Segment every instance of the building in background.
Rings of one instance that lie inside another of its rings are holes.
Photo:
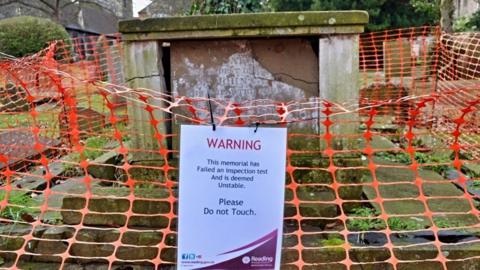
[[[49,18],[62,24],[72,36],[87,35],[109,34],[118,32],[118,20],[128,19],[133,17],[133,7],[132,0],[18,0],[14,1],[10,0],[0,0],[0,19],[18,16],[32,16]]]
[[[138,13],[140,18],[154,18],[172,16],[178,15],[182,15],[189,11],[193,0],[152,0],[152,3],[143,9]]]
[[[454,1],[455,7],[455,12],[454,17],[457,18],[465,16],[470,16],[474,13],[479,10],[480,6],[480,1],[478,0],[456,0]]]

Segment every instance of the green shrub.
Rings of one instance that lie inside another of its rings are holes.
[[[262,0],[198,0],[194,0],[191,6],[191,11],[190,9],[189,15],[211,14],[221,14],[244,13],[249,13],[269,11],[268,5],[268,1]]]
[[[392,231],[398,231],[419,230],[425,228],[424,224],[420,222],[412,220],[404,219],[396,217],[391,217],[393,218],[388,219],[388,225]]]
[[[344,244],[345,242],[345,240],[339,236],[337,235],[330,235],[329,234],[328,239],[322,239],[321,242],[322,246],[327,247],[336,246],[340,246]]]
[[[352,209],[351,217],[368,217],[365,219],[359,219],[349,218],[347,221],[347,228],[352,231],[364,231],[377,230],[381,230],[386,228],[386,224],[382,219],[376,218],[380,213],[374,209],[366,207],[361,207]]]
[[[62,26],[48,19],[39,18],[27,16],[21,16],[0,20],[0,52],[2,52],[17,57],[21,57],[38,52],[48,46],[49,42],[56,40],[64,40],[69,38],[68,34]]]
[[[454,22],[453,28],[455,32],[468,32],[479,31],[480,27],[480,11],[477,11],[470,16],[465,16],[457,18]]]

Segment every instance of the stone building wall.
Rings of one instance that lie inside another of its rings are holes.
[[[181,15],[189,11],[193,0],[153,0],[151,4],[150,4],[145,8],[138,13],[141,18],[157,18],[170,16]]]
[[[456,0],[454,1],[455,7],[455,17],[459,18],[457,17],[469,16],[476,12],[478,10],[479,10],[480,5],[478,0]]]
[[[72,27],[98,33],[113,33],[118,31],[118,21],[122,19],[133,18],[133,0],[84,0],[67,6],[61,10],[60,23],[67,27]],[[54,11],[50,9],[39,0],[21,0],[12,2],[8,0],[0,0],[0,19],[18,16],[33,16],[54,19]],[[63,0],[62,5],[68,1]],[[54,4],[54,0],[49,1]]]
[[[132,0],[96,0],[93,2],[95,2],[99,5],[100,5],[105,8],[104,9],[109,11],[115,14],[118,18],[123,19],[133,18],[133,11],[132,4],[133,6]]]

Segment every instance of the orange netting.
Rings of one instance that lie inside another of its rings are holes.
[[[259,100],[238,103],[217,99],[211,100],[215,108],[215,122],[220,125],[248,126],[261,125],[289,127],[288,139],[284,234],[281,269],[480,269],[480,156],[478,68],[480,53],[477,34],[442,34],[437,28],[423,27],[365,34],[360,36],[360,99],[357,104],[337,104],[317,98],[287,102]],[[210,124],[210,116],[206,97],[175,97],[148,89],[132,89],[125,86],[122,63],[122,44],[117,37],[94,37],[54,43],[38,54],[24,59],[0,58],[0,269],[174,269],[176,262],[178,171],[178,123]]]

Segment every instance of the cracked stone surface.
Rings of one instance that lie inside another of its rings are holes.
[[[307,39],[296,38],[292,39],[225,40],[217,41],[180,41],[171,43],[172,75],[172,90],[174,96],[205,97],[209,93],[212,98],[224,101],[243,103],[255,100],[256,105],[260,104],[258,100],[267,99],[279,102],[304,101],[319,96],[319,80],[317,46]],[[278,116],[274,107],[266,108],[257,107],[250,112],[242,112],[249,114]],[[292,117],[305,119],[314,118],[319,114],[314,110],[304,115],[288,115]],[[214,105],[214,113],[219,116],[224,114],[223,108]],[[204,113],[199,112],[201,117],[208,116]],[[207,104],[200,105],[196,107],[203,107],[207,108]],[[318,123],[313,123],[314,130]]]
[[[178,42],[172,43],[172,72],[173,90],[176,95],[200,97],[205,97],[209,88],[212,97],[231,100],[237,102],[255,99],[273,99],[279,101],[287,101],[303,99],[318,95],[318,59],[310,41],[302,39],[276,39],[272,40],[252,40],[216,41],[208,42],[200,41]]]

